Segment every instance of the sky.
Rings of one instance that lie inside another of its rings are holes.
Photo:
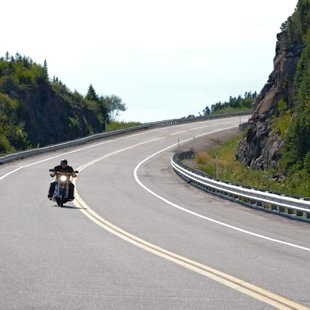
[[[57,77],[71,90],[86,95],[90,83],[99,96],[117,95],[126,106],[126,110],[118,115],[117,121],[125,121],[150,122],[185,117],[192,115],[198,116],[206,107],[216,103],[228,101],[230,96],[235,97],[249,91],[259,93],[273,69],[273,59],[275,55],[276,34],[280,32],[281,25],[294,11],[297,4],[297,0],[170,0],[52,0],[16,0],[1,2],[0,37],[0,56],[4,56],[7,51],[11,56],[17,53],[30,58],[35,62],[43,65],[46,59],[50,79]]]

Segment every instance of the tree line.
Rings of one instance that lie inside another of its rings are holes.
[[[126,107],[121,98],[115,95],[106,96],[97,94],[94,88],[90,83],[86,96],[82,95],[76,91],[72,91],[56,77],[49,79],[47,61],[42,65],[36,63],[30,58],[16,53],[14,57],[7,52],[4,57],[0,57],[0,154],[23,150],[34,147],[57,143],[104,131],[107,124],[115,119],[120,111],[125,111]]]
[[[256,97],[257,97],[257,93],[256,91],[252,93],[251,91],[247,91],[243,96],[239,95],[240,96],[234,97],[230,96],[228,101],[222,102],[220,101],[216,103],[211,105],[211,110],[208,105],[205,108],[202,112],[204,116],[212,114],[228,113],[233,111],[237,112],[242,111],[247,111],[252,109],[253,102]]]

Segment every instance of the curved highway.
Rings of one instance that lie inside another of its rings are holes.
[[[239,117],[165,127],[95,142],[14,162],[0,166],[0,309],[275,309],[310,309],[310,233],[309,224],[254,210],[207,194],[187,184],[174,173],[170,165],[170,160],[175,150],[185,143],[195,144],[195,139],[237,126],[242,121]],[[47,199],[47,191],[50,180],[48,169],[53,167],[64,157],[74,168],[81,171],[75,181],[76,189],[75,200],[60,208]]]

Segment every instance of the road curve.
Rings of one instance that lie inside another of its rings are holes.
[[[0,309],[274,309],[309,309],[310,305],[310,232],[308,224],[253,210],[209,195],[192,187],[175,175],[170,165],[170,159],[176,149],[187,143],[195,147],[196,137],[214,134],[224,129],[237,127],[242,119],[238,117],[160,128],[88,144],[73,148],[46,154],[0,166]],[[49,181],[48,169],[58,163],[61,158],[66,158],[73,167],[81,171],[76,181],[76,200],[62,209],[46,199]]]

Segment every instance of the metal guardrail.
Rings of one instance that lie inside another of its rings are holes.
[[[19,152],[13,153],[0,157],[0,164],[4,164],[13,161],[26,158],[37,155],[47,152],[53,151],[83,144],[97,140],[101,139],[105,139],[143,130],[159,127],[163,127],[186,123],[223,118],[238,116],[249,115],[249,112],[243,112],[239,113],[235,113],[218,115],[211,115],[195,117],[176,119],[166,120],[155,122],[147,123],[137,126],[130,127],[125,129],[121,129],[107,132],[103,132],[82,138],[49,146],[41,147]]]
[[[0,157],[0,164],[4,164],[15,160],[22,159],[37,155],[48,152],[66,148],[74,146],[80,145],[101,139],[105,139],[121,135],[127,134],[132,132],[141,130],[149,128],[148,124],[144,125],[136,126],[130,128],[112,131],[110,132],[105,132],[96,134],[86,137],[57,144],[44,147],[37,148],[31,149],[24,151],[13,153]]]
[[[235,202],[254,208],[295,219],[298,219],[303,221],[310,222],[310,200],[301,199],[265,192],[250,188],[246,188],[215,180],[191,171],[187,168],[183,166],[177,158],[181,154],[175,154],[171,160],[171,164],[176,173],[189,183],[207,192]],[[187,153],[180,157],[186,158],[191,155]]]
[[[204,177],[192,172],[178,164],[177,164],[172,157],[171,162],[172,166],[179,175],[193,185],[208,192],[239,203],[248,206],[306,221],[310,223],[310,201],[283,196],[251,189],[244,188],[239,186],[229,184]],[[0,164],[4,164],[12,161],[29,157],[56,150],[79,145],[101,139],[105,139],[127,134],[134,132],[152,128],[168,126],[191,122],[215,119],[236,116],[249,115],[248,111],[243,113],[239,113],[211,116],[205,116],[167,120],[157,122],[147,123],[142,125],[114,131],[95,134],[87,137],[45,147],[32,149],[6,155],[0,158]]]

